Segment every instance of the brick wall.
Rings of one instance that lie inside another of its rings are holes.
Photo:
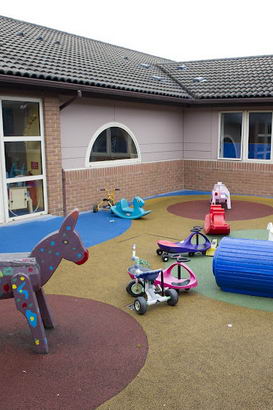
[[[215,183],[219,181],[224,183],[232,193],[259,195],[273,196],[273,164],[255,163],[247,163],[231,161],[208,161],[184,160],[184,179],[185,189],[201,190],[210,191]]]
[[[63,215],[64,204],[63,197],[62,169],[61,146],[60,124],[59,109],[59,99],[54,97],[44,97],[43,102],[44,117],[45,137],[46,163],[47,189],[48,199],[48,212],[57,215]]]
[[[81,211],[89,210],[103,197],[103,193],[98,190],[104,187],[109,188],[116,187],[121,189],[116,194],[116,201],[123,197],[130,201],[136,194],[144,198],[153,195],[167,192],[181,190],[184,186],[184,172],[183,161],[178,160],[145,164],[139,164],[128,166],[123,166],[101,169],[65,170],[63,172],[64,189],[66,201],[66,213],[77,207]]]

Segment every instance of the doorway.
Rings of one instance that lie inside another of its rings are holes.
[[[46,189],[45,168],[44,138],[41,101],[30,99],[20,99],[2,98],[0,101],[1,117],[0,126],[1,137],[0,152],[2,166],[0,172],[0,193],[2,200],[0,200],[0,223],[5,223],[14,220],[28,218],[47,213]]]

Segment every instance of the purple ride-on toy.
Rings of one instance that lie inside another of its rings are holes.
[[[157,254],[162,257],[162,262],[168,262],[169,258],[173,258],[177,259],[182,254],[188,253],[188,256],[192,257],[196,253],[200,253],[205,255],[206,251],[211,247],[211,243],[207,236],[200,232],[202,228],[201,226],[194,226],[191,230],[191,234],[183,241],[177,242],[173,242],[162,240],[158,241],[157,244],[159,247],[156,251]]]

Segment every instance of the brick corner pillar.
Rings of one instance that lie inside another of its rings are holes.
[[[43,100],[44,116],[45,140],[46,166],[47,189],[48,199],[48,212],[55,215],[64,215],[64,210],[62,167],[61,140],[60,120],[59,107],[60,103],[58,97],[45,96]]]

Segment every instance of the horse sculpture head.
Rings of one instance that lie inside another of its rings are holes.
[[[74,210],[65,218],[58,232],[49,235],[37,244],[31,253],[30,257],[35,257],[40,267],[42,284],[45,284],[54,272],[63,258],[78,264],[82,264],[87,261],[89,254],[87,249],[83,245],[78,234],[74,230],[79,214],[78,210]]]

